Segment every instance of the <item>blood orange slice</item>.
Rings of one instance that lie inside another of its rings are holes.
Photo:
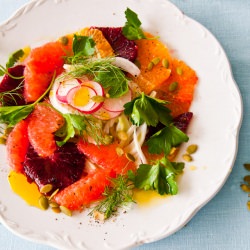
[[[113,49],[116,56],[122,57],[127,59],[131,61],[134,61],[137,55],[137,46],[134,41],[130,40],[129,40],[123,35],[121,27],[94,27],[99,30],[100,30],[109,43]]]
[[[59,113],[46,103],[40,103],[35,106],[34,110],[29,118],[28,132],[28,136],[31,144],[34,148],[38,155],[42,157],[48,157],[52,155],[57,148],[53,133],[59,129],[64,123],[64,118]]]
[[[28,134],[27,129],[28,131],[28,121],[26,120],[21,120],[20,122],[16,124],[14,128],[11,132],[8,137],[6,146],[7,150],[7,157],[10,167],[17,172],[22,172],[23,170],[23,164],[27,150],[29,145]]]
[[[97,169],[95,172],[83,177],[79,180],[71,185],[67,187],[54,196],[55,201],[59,204],[68,208],[72,210],[79,210],[83,207],[90,204],[91,202],[96,201],[102,198],[102,194],[104,191],[106,186],[110,185],[110,180],[108,179],[111,174],[110,170],[110,174],[102,169]]]
[[[69,186],[57,194],[55,197],[56,202],[73,210],[78,210],[96,200],[101,199],[106,186],[110,185],[110,178],[114,178],[119,174],[124,174],[130,169],[135,170],[135,164],[127,159],[125,155],[119,156],[116,152],[117,144],[103,145],[95,145],[90,143],[86,143],[83,141],[78,142],[78,149],[93,163],[101,167],[96,167],[96,171],[89,174],[73,184]]]
[[[135,164],[127,159],[127,158],[124,154],[120,156],[121,155],[118,155],[116,150],[117,150],[118,145],[115,143],[108,145],[97,145],[89,143],[87,143],[83,141],[79,141],[78,146],[79,150],[89,158],[91,162],[105,169],[111,169],[117,174],[124,174],[130,169],[135,169]]]
[[[24,84],[24,95],[26,102],[33,102],[37,100],[45,91],[49,85],[54,73],[58,74],[62,72],[63,69],[64,59],[63,57],[66,55],[66,51],[63,49],[63,45],[59,42],[51,42],[39,47],[32,50],[25,63],[26,69],[25,67],[24,74],[25,81]]]
[[[10,75],[17,77],[21,77],[23,76],[24,66],[22,65],[17,65],[13,67],[8,69],[8,73],[11,75],[5,74],[3,78],[0,82],[0,96],[2,96],[0,104],[4,106],[19,105],[23,105],[25,104],[23,96],[23,87],[22,83],[23,79],[22,78],[18,79],[11,77]],[[13,92],[17,94],[5,94],[3,93],[8,93],[10,91],[14,91],[12,90],[16,90]]]

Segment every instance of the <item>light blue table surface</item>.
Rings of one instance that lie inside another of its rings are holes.
[[[175,250],[227,250],[245,250],[250,249],[250,211],[247,210],[246,203],[248,199],[247,194],[240,190],[240,184],[247,171],[243,168],[243,164],[250,161],[250,0],[172,0],[172,2],[182,10],[187,15],[201,23],[212,32],[219,41],[227,54],[231,64],[234,77],[238,85],[242,95],[244,107],[244,112],[243,121],[240,133],[238,153],[237,158],[232,173],[224,186],[221,190],[206,206],[202,208],[188,224],[182,229],[173,235],[157,242],[141,246],[135,249],[146,250],[151,249],[158,250],[162,249]],[[0,224],[0,250],[52,250],[53,248],[24,240],[9,232],[4,226]],[[11,16],[16,9],[29,1],[26,0],[0,0],[0,22],[2,22]]]

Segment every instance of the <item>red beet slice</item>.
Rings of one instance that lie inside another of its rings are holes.
[[[37,154],[32,146],[29,146],[26,156],[24,164],[24,172],[30,182],[34,181],[38,186],[40,190],[44,185],[48,184],[52,184],[53,188],[52,192],[57,189],[62,189],[70,185],[80,179],[83,174],[85,159],[84,155],[78,150],[76,144],[72,143],[67,143],[56,150],[52,157],[41,157]]]
[[[0,83],[0,93],[13,90],[18,87],[21,83],[24,80],[22,79],[15,79],[10,76],[6,74],[5,74],[1,82]],[[18,95],[14,95],[10,96],[11,95],[5,95],[3,98],[3,103],[0,104],[7,106],[16,105],[21,105],[25,104],[25,102],[23,96],[23,86],[20,86],[20,88],[14,93],[18,93]],[[24,68],[26,68],[22,65],[18,65],[8,69],[9,74],[16,77],[21,77],[23,76]]]
[[[122,33],[122,28],[120,27],[93,27],[100,30],[101,30],[103,34],[106,39],[110,44],[114,51],[116,55],[127,59],[133,62],[134,62],[137,56],[138,47],[137,46],[134,41],[130,40],[127,39]]]
[[[193,116],[193,113],[191,112],[187,112],[182,114],[181,114],[174,118],[173,121],[174,125],[179,129],[184,132],[186,132],[186,131],[191,120]]]

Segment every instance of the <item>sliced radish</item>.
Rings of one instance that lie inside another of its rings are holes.
[[[118,116],[122,113],[120,112],[112,112],[107,110],[102,107],[98,110],[98,111],[92,114],[95,117],[102,120],[109,120]]]
[[[124,106],[126,103],[131,101],[132,97],[132,93],[130,89],[127,92],[127,93],[120,97],[116,98],[106,98],[102,107],[108,111],[113,112],[122,112],[124,110]]]
[[[127,59],[120,57],[115,57],[113,63],[112,61],[113,65],[114,65],[118,67],[127,72],[136,77],[137,76],[140,74],[140,69],[132,62]]]
[[[81,85],[77,79],[69,79],[60,82],[56,91],[56,96],[59,101],[63,103],[67,103],[67,95],[70,90],[76,87]]]
[[[80,86],[72,88],[68,93],[67,96],[67,103],[81,112],[89,114],[94,112],[98,110],[103,104],[102,102],[100,103],[95,102],[92,98],[98,95],[97,94],[95,90],[95,89],[85,85],[80,85]]]
[[[104,93],[104,89],[100,83],[92,81],[85,81],[82,83],[86,86],[88,86],[94,89],[96,92],[98,96],[104,96],[105,92]]]

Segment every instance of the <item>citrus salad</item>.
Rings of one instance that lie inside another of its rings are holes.
[[[156,37],[141,28],[141,23],[136,13],[127,7],[125,12],[126,22],[123,27],[87,27],[72,34],[68,34],[38,47],[20,49],[12,54],[5,66],[0,66],[1,81],[0,86],[0,102],[1,142],[6,144],[8,162],[11,169],[9,179],[16,174],[21,175],[27,184],[35,185],[38,196],[38,205],[44,209],[50,207],[55,211],[72,215],[72,211],[81,211],[87,207],[91,207],[91,214],[101,215],[103,219],[107,219],[116,212],[118,208],[134,201],[133,194],[134,190],[152,190],[161,195],[174,195],[178,193],[177,176],[183,172],[184,162],[175,162],[175,157],[181,144],[189,139],[185,133],[193,114],[189,110],[192,101],[197,78],[195,71],[182,61],[172,57],[167,47]],[[25,186],[19,185],[15,189],[22,190]]]

